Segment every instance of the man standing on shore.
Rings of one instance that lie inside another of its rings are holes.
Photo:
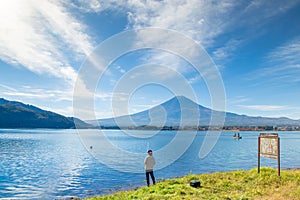
[[[149,176],[150,174],[153,184],[155,184],[155,179],[153,171],[153,166],[156,164],[155,159],[152,155],[152,150],[148,150],[148,154],[145,158],[144,163],[146,173],[146,177],[148,188],[150,184]]]

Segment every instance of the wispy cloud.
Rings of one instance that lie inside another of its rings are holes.
[[[6,100],[11,100],[18,101],[36,106],[42,109],[51,111],[67,116],[72,116],[73,108],[70,104],[72,100],[72,96],[73,90],[69,89],[52,89],[39,87],[35,86],[35,87],[28,85],[21,86],[20,88],[16,87],[8,86],[0,84],[0,91],[1,97],[8,99]]]
[[[145,1],[129,0],[126,5],[130,8],[128,17],[131,26],[136,28],[149,26],[173,29],[181,32],[199,42],[206,47],[209,47],[214,44],[217,37],[225,33],[229,33],[237,28],[251,29],[259,26],[265,23],[273,17],[285,12],[299,1],[295,0],[284,2],[277,0],[271,2],[267,0],[254,0],[249,2],[245,2],[228,0],[215,2],[213,1],[203,1],[195,0],[187,1],[183,0],[165,1]],[[226,43],[232,43],[230,38]]]
[[[224,13],[225,17],[222,19],[227,21],[227,26],[223,30],[220,35],[227,33],[229,37],[224,37],[228,39],[222,39],[216,38],[222,46],[217,47],[213,47],[212,55],[216,62],[220,61],[225,62],[233,56],[239,48],[248,43],[255,38],[263,34],[262,27],[270,21],[274,20],[282,14],[286,12],[299,2],[298,0],[294,0],[285,2],[278,0],[274,1],[262,0],[254,0],[246,2],[235,2],[234,7],[234,12],[230,13]],[[230,34],[235,31],[239,31],[239,38],[231,38]]]
[[[41,88],[37,88],[30,86],[23,86],[20,88],[5,87],[6,90],[1,90],[1,95],[7,98],[20,99],[33,99],[37,101],[40,100],[50,100],[50,99],[55,102],[64,101],[71,101],[72,99],[72,90],[61,90],[55,89]]]
[[[130,25],[137,28],[150,26],[171,29],[179,31],[194,39],[202,44],[206,45],[211,43],[213,38],[222,33],[224,29],[228,24],[225,20],[229,18],[228,13],[234,9],[235,5],[234,1],[221,1],[217,3],[213,2],[201,1],[194,0],[190,1],[177,0],[173,1],[151,1],[139,2],[135,0],[128,1],[128,5],[131,9],[128,16]]]
[[[240,107],[244,113],[248,113],[248,115],[255,116],[274,117],[288,117],[292,119],[299,119],[299,108],[298,106],[284,105],[279,105],[263,104],[243,105],[239,104],[241,105],[237,105],[237,107]]]
[[[266,22],[267,21],[260,21],[263,19],[268,20],[273,17],[281,14],[285,12],[291,8],[296,4],[300,2],[297,0],[292,0],[284,2],[280,0],[269,1],[267,0],[251,0],[242,12],[246,15],[249,13],[254,14],[252,13],[259,12],[257,15],[252,15],[252,19],[250,22],[262,24]],[[246,21],[250,19],[244,18],[243,20]],[[245,23],[249,23],[249,21]]]
[[[0,59],[10,64],[24,67],[35,73],[39,74],[48,75],[62,79],[72,85],[77,75],[76,71],[70,63],[73,58],[85,56],[93,47],[90,36],[85,33],[86,27],[78,20],[59,2],[44,0],[39,1],[23,0],[0,1],[0,22],[1,26],[0,33]]]
[[[227,104],[234,105],[238,105],[238,104],[247,102],[251,100],[249,97],[243,96],[235,96],[237,97],[227,99]]]
[[[128,13],[128,27],[132,28],[149,27],[149,26],[165,28],[180,31],[206,47],[212,46],[218,36],[230,31],[238,24],[245,27],[252,23],[256,25],[272,17],[289,9],[296,1],[283,2],[277,1],[271,3],[266,0],[256,0],[246,4],[239,2],[229,0],[217,2],[211,2],[194,0],[188,1],[183,0],[167,1],[139,1],[135,0],[119,1],[110,1],[92,0],[87,3],[83,0],[67,1],[55,1],[43,0],[39,1],[23,0],[13,0],[9,1],[1,1],[0,12],[0,22],[1,26],[0,37],[0,59],[11,64],[23,66],[36,73],[49,75],[70,81],[74,81],[77,75],[76,71],[72,65],[72,59],[87,55],[92,49],[94,45],[91,37],[87,32],[87,27],[68,9],[72,7],[82,12],[101,12],[106,9],[117,9]],[[235,51],[240,42],[230,39],[225,44],[214,51],[215,57],[220,59],[230,56],[232,51]],[[254,11],[259,14],[253,15]]]
[[[286,110],[290,107],[287,106],[277,105],[238,105],[241,107],[253,110],[260,111],[275,111]]]
[[[216,60],[221,60],[228,59],[232,58],[234,54],[233,54],[243,42],[240,40],[234,39],[230,39],[230,40],[225,43],[227,44],[225,44],[219,48],[216,49],[213,53],[213,58]]]
[[[300,81],[300,37],[296,37],[288,41],[284,44],[279,46],[267,54],[265,58],[265,66],[269,66],[259,69],[253,73],[253,76],[249,75],[250,79],[259,79],[263,80],[264,84],[270,84],[279,86],[278,83],[281,86],[286,85],[284,84],[290,85],[294,83],[299,83]]]
[[[123,74],[127,71],[121,67],[122,66],[116,65],[115,68],[119,73]]]
[[[128,0],[126,1],[116,1],[110,2],[100,1],[101,7],[100,11],[105,8],[115,9],[119,9],[128,13],[128,28],[156,27],[175,30],[186,35],[205,47],[212,50],[212,57],[218,61],[223,61],[231,57],[239,47],[247,43],[257,35],[257,30],[266,23],[293,7],[299,1],[295,0],[285,2],[278,0],[271,2],[267,0],[254,0],[249,2],[228,0],[215,2],[213,1],[192,0],[188,1],[184,0],[164,1],[151,0],[147,1]],[[170,66],[181,72],[189,72],[184,65],[172,56],[168,56],[158,53],[152,53],[150,60],[155,61],[159,64],[165,64],[174,63]],[[159,39],[160,35],[149,35],[149,38],[153,38],[162,43],[170,42],[165,38]],[[231,38],[229,35],[237,30],[241,32],[241,39]],[[227,33],[229,37],[219,38]],[[179,43],[182,41],[177,41],[174,43]],[[185,47],[183,43],[181,47]]]
[[[268,60],[273,63],[284,64],[288,66],[288,68],[299,68],[300,62],[299,57],[300,59],[300,36],[289,41],[281,46],[277,47],[276,49],[269,53],[269,54],[267,57]]]
[[[80,11],[88,13],[93,12],[99,12],[106,8],[104,6],[99,0],[88,0],[90,1],[82,0],[61,0],[61,3],[65,3],[64,4],[80,10]]]
[[[13,91],[17,91],[15,88],[8,86],[4,84],[0,84],[0,87],[6,89],[4,90]]]

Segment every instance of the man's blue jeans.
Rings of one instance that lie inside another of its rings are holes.
[[[154,175],[153,170],[149,171],[146,171],[146,177],[148,187],[150,184],[149,176],[150,174],[153,184],[155,184],[155,179]]]

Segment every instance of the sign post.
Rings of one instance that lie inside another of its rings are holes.
[[[277,159],[278,163],[278,176],[280,176],[280,138],[279,138],[277,133],[260,133],[259,137],[258,138],[258,173],[260,173],[260,157],[270,158]]]

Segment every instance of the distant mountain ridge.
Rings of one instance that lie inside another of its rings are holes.
[[[50,111],[46,111],[34,106],[15,101],[9,101],[0,97],[0,128],[49,128],[64,129],[75,128],[74,121],[82,127],[90,127],[92,126],[78,119],[70,117],[66,117],[56,113]]]
[[[244,115],[239,115],[234,113],[215,111],[200,105],[183,96],[177,96],[161,104],[147,110],[130,115],[122,116],[114,118],[91,120],[86,122],[79,119],[78,118],[68,117],[49,111],[44,110],[34,106],[15,101],[9,101],[0,97],[0,128],[54,128],[58,129],[81,128],[95,128],[94,126],[110,127],[151,126],[161,127],[166,126],[194,126],[198,123],[199,126],[209,126],[211,119],[212,113],[225,115],[225,121],[224,126],[295,126],[300,126],[300,120],[295,120],[284,117],[279,118],[255,117]]]
[[[245,115],[241,115],[229,112],[225,112],[217,111],[202,106],[183,96],[177,96],[159,105],[144,111],[129,115],[113,118],[101,119],[88,122],[94,125],[99,125],[104,127],[115,126],[123,127],[136,126],[156,126],[160,127],[165,126],[194,126],[198,123],[199,126],[209,126],[211,119],[212,113],[219,115],[225,115],[225,121],[224,126],[282,126],[287,125],[300,126],[300,120],[295,120],[284,117],[279,118],[259,117],[254,117]]]

